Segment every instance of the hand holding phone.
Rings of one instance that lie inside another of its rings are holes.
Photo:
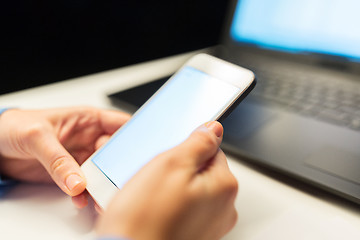
[[[220,123],[214,121],[197,128],[184,142],[174,148],[159,155],[147,164],[129,180],[113,199],[100,219],[97,230],[98,234],[102,236],[121,236],[130,239],[215,239],[219,239],[233,228],[237,218],[237,214],[234,203],[238,187],[237,181],[228,168],[225,154],[219,148],[222,137],[223,129]]]
[[[83,171],[88,181],[87,190],[101,207],[105,208],[118,189],[123,187],[126,182],[148,162],[159,154],[176,146],[181,143],[190,135],[192,131],[203,123],[215,120],[220,120],[230,112],[232,108],[242,100],[253,87],[255,83],[255,76],[251,71],[205,54],[199,54],[192,58],[176,73],[139,109],[128,122],[119,129],[106,144],[93,154],[82,166]]]

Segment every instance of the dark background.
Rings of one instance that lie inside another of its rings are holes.
[[[0,9],[1,19],[1,65],[0,69],[1,89],[0,94],[93,73],[153,59],[215,45],[219,42],[228,0],[161,0],[154,1],[118,0],[109,1],[73,0],[49,0],[39,1],[13,0],[1,3]]]

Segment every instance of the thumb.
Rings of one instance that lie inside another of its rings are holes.
[[[178,146],[178,150],[186,155],[185,159],[189,159],[196,169],[200,168],[213,157],[217,153],[222,140],[223,131],[223,127],[220,123],[216,121],[212,121],[200,126],[190,135],[188,139]]]
[[[42,131],[33,138],[34,140],[29,147],[29,149],[33,155],[40,161],[56,184],[67,194],[71,196],[75,196],[78,195],[84,191],[86,187],[86,181],[85,177],[82,172],[79,165],[76,161],[63,146],[56,137],[51,131]]]

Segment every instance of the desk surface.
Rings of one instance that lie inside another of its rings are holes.
[[[303,184],[276,176],[253,166],[240,159],[228,155],[230,167],[239,182],[240,190],[236,201],[239,217],[236,227],[223,239],[249,239],[253,240],[268,239],[286,240],[319,239],[360,239],[360,206],[351,203]],[[71,199],[60,191],[56,186],[48,185],[20,184],[15,188],[4,198],[0,200],[0,239],[7,239],[93,239],[96,214],[91,207],[78,211],[72,204]],[[105,108],[113,108],[106,94],[153,80],[170,74],[182,65],[193,53],[190,53],[126,67],[114,70],[8,94],[0,96],[0,106],[27,108],[44,108],[80,105],[88,105]]]

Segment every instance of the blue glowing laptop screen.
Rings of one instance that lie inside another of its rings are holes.
[[[232,39],[239,43],[252,44],[264,48],[294,52],[311,52],[341,56],[358,61],[360,60],[360,1],[356,0],[274,0],[243,0],[238,2],[234,15],[230,31]]]

